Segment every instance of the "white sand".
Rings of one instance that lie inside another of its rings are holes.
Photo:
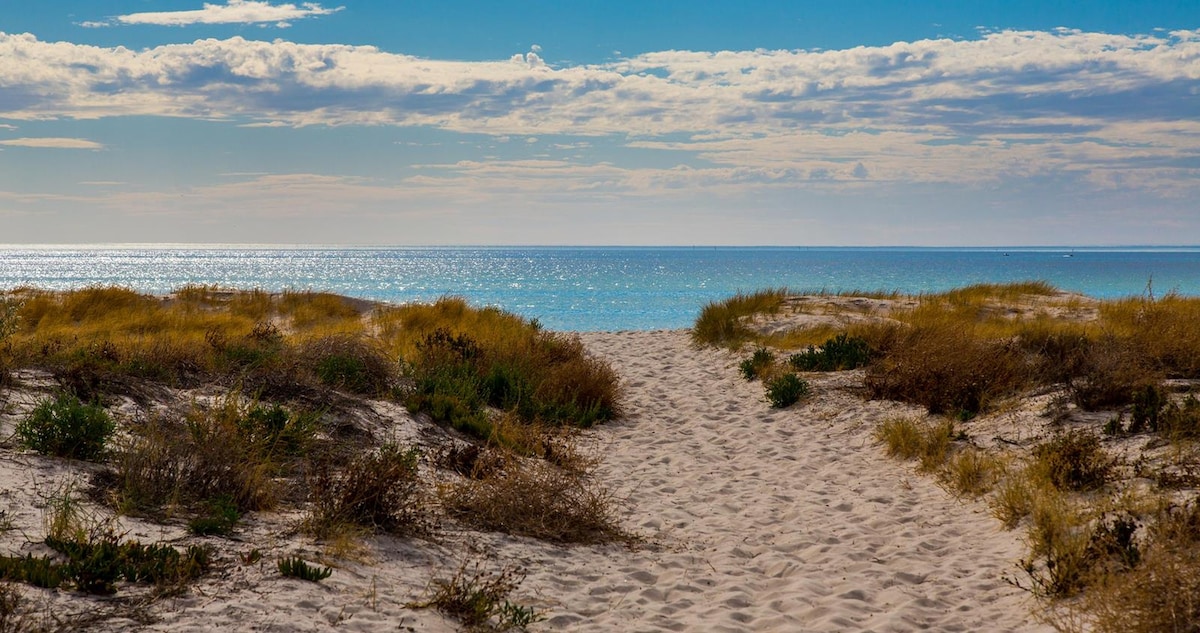
[[[558,547],[528,539],[464,531],[447,533],[436,543],[380,536],[369,541],[369,562],[339,562],[334,576],[319,584],[280,578],[273,568],[276,557],[299,552],[314,560],[320,548],[288,529],[295,516],[265,515],[250,521],[235,543],[220,546],[231,554],[261,547],[267,556],[260,565],[229,564],[185,595],[150,605],[148,630],[198,630],[317,631],[331,627],[353,631],[450,631],[455,626],[432,610],[412,610],[404,604],[420,599],[432,573],[452,572],[468,548],[495,562],[524,564],[530,573],[514,598],[540,608],[548,618],[531,629],[547,631],[1047,631],[1029,616],[1033,607],[1027,594],[1003,582],[1023,552],[1018,532],[1003,532],[981,502],[956,500],[905,464],[888,460],[870,438],[872,427],[884,416],[916,410],[892,403],[868,402],[850,391],[860,378],[852,373],[813,377],[816,398],[783,411],[769,409],[759,384],[740,380],[732,353],[691,347],[685,331],[584,334],[587,347],[611,362],[626,382],[628,411],[624,418],[589,431],[585,439],[605,456],[600,472],[607,484],[628,500],[625,524],[648,538],[647,546]],[[5,551],[39,552],[40,511],[31,506],[70,471],[68,463],[4,450],[0,453],[0,498],[21,528],[0,536]],[[96,599],[23,588],[24,594],[61,614],[95,610]],[[127,519],[130,536],[187,540],[182,524],[167,528]],[[410,430],[414,422],[393,406],[385,414]],[[1,433],[7,435],[24,405],[12,405]],[[99,628],[122,631],[134,622],[120,619]]]

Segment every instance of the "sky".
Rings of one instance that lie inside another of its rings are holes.
[[[777,245],[845,246],[1200,245],[1200,2],[1193,0],[1126,1],[1004,0],[790,0],[583,0],[279,2],[275,0],[0,0],[0,244],[219,243],[386,245]]]

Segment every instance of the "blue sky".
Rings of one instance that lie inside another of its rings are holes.
[[[564,2],[177,0],[45,1],[0,7],[0,243],[201,242],[388,244],[630,244],[971,245],[1200,244],[1200,2],[800,2]]]

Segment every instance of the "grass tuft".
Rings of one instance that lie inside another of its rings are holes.
[[[117,427],[106,411],[99,405],[85,404],[72,394],[62,393],[54,398],[41,400],[29,416],[17,424],[16,434],[21,445],[43,454],[87,460],[95,460],[104,455],[107,443]]]

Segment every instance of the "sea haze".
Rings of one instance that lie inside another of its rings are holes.
[[[362,298],[395,302],[428,301],[447,295],[463,296],[474,304],[496,306],[535,319],[551,329],[577,331],[670,329],[689,327],[703,304],[737,293],[770,287],[786,287],[796,290],[896,290],[907,293],[939,291],[974,283],[1043,280],[1067,290],[1105,298],[1172,292],[1200,296],[1200,247],[1160,248],[734,248],[730,247],[596,248],[546,247],[346,248],[337,247],[137,246],[0,246],[0,289],[28,286],[51,289],[65,289],[116,284],[147,293],[165,293],[187,284],[214,284],[222,287],[327,291]]]

